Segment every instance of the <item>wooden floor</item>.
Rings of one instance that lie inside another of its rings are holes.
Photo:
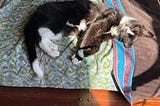
[[[44,88],[46,89],[40,88],[16,88],[0,87],[0,106],[129,106],[128,102],[124,99],[122,95],[116,92],[110,92],[102,90],[90,90],[92,91],[84,90],[66,90],[62,89]]]
[[[160,106],[160,97],[152,97],[154,98],[150,98],[143,100],[135,101],[134,104],[134,106]]]
[[[107,91],[103,90],[68,90],[61,89],[45,88],[16,88],[4,87],[0,87],[0,106],[130,106],[128,103],[120,93],[116,92]],[[159,98],[155,98],[155,100],[146,100],[145,104],[145,105],[142,105],[144,104],[143,101],[140,101],[134,102],[134,106],[156,106],[160,106],[160,100]],[[147,105],[146,104],[151,103],[151,105]],[[153,102],[156,100],[158,102]]]

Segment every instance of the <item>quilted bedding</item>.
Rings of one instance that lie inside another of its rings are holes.
[[[40,62],[40,64],[43,68],[45,75],[44,79],[39,80],[31,68],[28,58],[25,45],[24,40],[23,28],[29,17],[31,15],[38,5],[42,4],[48,1],[56,1],[54,0],[1,0],[0,3],[0,85],[5,86],[42,87],[66,88],[81,88],[113,90],[117,90],[114,84],[113,80],[111,76],[111,72],[113,68],[113,58],[112,41],[104,42],[101,46],[100,51],[94,55],[86,58],[80,64],[76,65],[72,64],[70,58],[76,50],[75,46],[76,44],[76,39],[71,39],[64,37],[59,43],[59,50],[61,54],[59,57],[55,58],[50,57],[40,49],[37,47],[38,55]]]

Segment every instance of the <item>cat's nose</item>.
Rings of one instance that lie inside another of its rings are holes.
[[[134,36],[135,35],[133,31],[132,33],[132,30],[129,28],[131,27],[126,26],[124,29],[126,33]]]

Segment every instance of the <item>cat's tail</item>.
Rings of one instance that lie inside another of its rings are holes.
[[[31,18],[27,23],[24,29],[25,41],[26,47],[28,52],[29,60],[32,66],[32,68],[37,75],[42,78],[44,74],[40,67],[36,52],[36,47],[35,49],[36,43],[37,45],[40,41],[40,39],[37,29],[38,31],[38,26],[36,24],[34,20],[34,18]]]

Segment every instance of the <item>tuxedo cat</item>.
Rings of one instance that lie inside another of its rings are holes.
[[[35,73],[39,76],[37,77],[43,77],[43,72],[40,67],[35,48],[36,44],[38,46],[45,52],[49,55],[54,58],[58,56],[59,56],[59,54],[57,42],[59,40],[63,37],[69,35],[74,35],[80,38],[79,35],[80,32],[85,32],[85,31],[90,24],[104,17],[105,16],[106,17],[111,13],[112,9],[110,9],[104,4],[102,4],[94,3],[88,0],[75,0],[73,1],[54,2],[50,2],[40,6],[37,9],[30,18],[27,23],[24,29],[25,41],[29,57],[29,60]],[[116,21],[113,22],[117,23]],[[112,26],[107,26],[110,27]]]
[[[54,58],[58,56],[59,56],[58,45],[56,44],[58,39],[59,40],[64,36],[72,34],[78,35],[79,32],[84,31],[86,30],[87,26],[87,24],[91,23],[95,21],[97,17],[101,16],[100,11],[104,11],[103,8],[98,8],[95,4],[88,0],[75,0],[73,1],[54,2],[50,2],[42,5],[37,8],[37,9],[30,18],[25,26],[24,30],[25,40],[26,45],[30,62],[34,71],[38,76],[39,77],[43,77],[44,74],[40,67],[36,52],[35,46],[37,45],[38,46],[45,52],[49,55]]]

